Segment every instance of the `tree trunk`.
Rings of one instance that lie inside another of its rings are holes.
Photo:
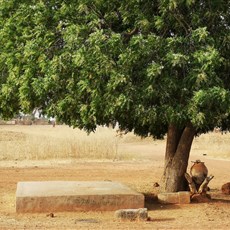
[[[184,175],[187,169],[189,156],[191,147],[195,134],[195,130],[191,124],[188,124],[185,128],[181,129],[176,126],[171,124],[168,129],[167,138],[164,172],[161,185],[161,192],[176,192],[186,190],[187,182]]]

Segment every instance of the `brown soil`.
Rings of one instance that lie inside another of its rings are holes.
[[[210,202],[206,203],[197,203],[178,205],[166,205],[158,204],[154,198],[159,188],[154,187],[154,183],[160,183],[163,167],[164,152],[163,142],[158,145],[134,143],[123,144],[121,147],[148,157],[144,158],[133,159],[128,161],[75,161],[71,160],[33,161],[13,161],[9,162],[3,161],[0,162],[0,229],[205,229],[230,229],[230,196],[221,194],[221,186],[230,181],[230,173],[229,175],[230,164],[230,160],[212,159],[207,156],[192,155],[190,160],[200,159],[204,161],[209,170],[215,177],[210,183],[211,190],[209,193],[212,198]],[[121,222],[114,218],[114,212],[75,212],[28,214],[16,214],[15,209],[15,192],[18,181],[42,181],[44,180],[72,180],[80,181],[109,180],[121,182],[140,192],[147,194],[147,199],[146,206],[148,209],[150,220],[145,222]]]

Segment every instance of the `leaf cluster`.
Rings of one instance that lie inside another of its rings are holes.
[[[230,63],[229,59],[230,37],[229,29],[230,9],[228,1],[220,0],[207,1],[189,0],[163,0],[159,1],[141,0],[113,0],[109,1],[99,0],[80,0],[72,1],[50,0],[32,1],[0,0],[0,7],[0,115],[8,118],[20,110],[28,112],[37,107],[41,109],[50,116],[56,116],[61,121],[72,126],[92,131],[99,125],[106,125],[118,123],[121,129],[134,131],[137,135],[159,138],[164,137],[170,123],[183,128],[188,123],[192,123],[198,133],[206,132],[218,126],[225,130],[229,129],[229,119],[230,109],[229,92],[230,86],[229,75]]]

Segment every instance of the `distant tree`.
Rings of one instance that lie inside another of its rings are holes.
[[[230,126],[230,18],[230,2],[225,0],[117,0],[67,0],[63,1],[57,0],[0,0],[0,73],[1,77],[0,102],[1,116],[8,117],[20,110],[28,112],[37,107],[50,116],[55,116],[60,121],[72,126],[94,132],[96,125],[106,125],[118,123],[121,130],[127,130],[144,137],[162,138],[167,134],[164,175],[162,191],[172,192],[184,189],[184,174],[186,170],[191,146],[195,136],[212,130],[217,126],[224,130],[228,130]]]

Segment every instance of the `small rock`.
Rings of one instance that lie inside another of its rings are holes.
[[[55,217],[54,214],[54,213],[50,213],[45,216],[53,218]]]
[[[123,209],[115,211],[115,217],[121,220],[125,221],[129,220],[130,221],[137,221],[135,220],[142,221],[147,221],[148,219],[148,215],[147,208],[141,208],[139,209]]]
[[[222,186],[221,190],[223,194],[228,195],[230,195],[230,182],[227,183],[223,185]]]
[[[155,182],[153,185],[153,187],[159,187],[160,186],[159,183]]]

